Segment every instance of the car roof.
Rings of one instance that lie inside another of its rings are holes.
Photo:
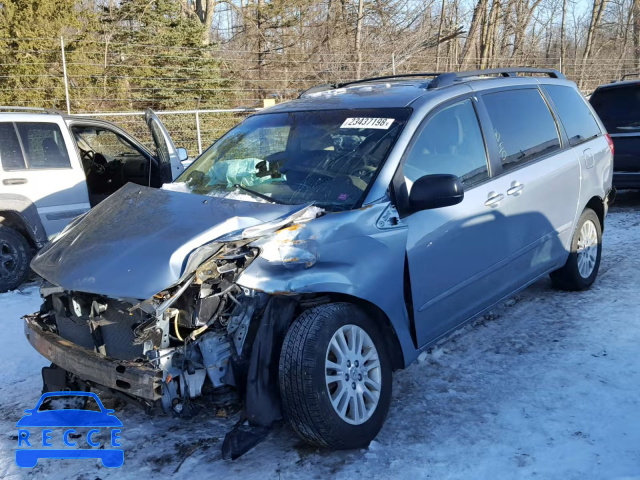
[[[302,93],[299,98],[270,107],[255,115],[283,112],[318,110],[373,108],[397,108],[408,107],[419,98],[437,96],[449,96],[456,90],[449,87],[473,81],[479,82],[473,88],[479,90],[501,86],[497,82],[509,84],[537,84],[541,78],[532,76],[520,76],[519,73],[542,74],[546,76],[545,81],[559,81],[559,83],[567,83],[563,75],[555,70],[549,70],[526,68],[482,70],[464,72],[412,74],[371,78],[342,84],[330,84],[314,87]]]
[[[275,105],[257,114],[284,111],[324,110],[367,108],[393,108],[406,107],[419,97],[425,94],[428,83],[423,80],[420,82],[416,81],[402,82],[397,81],[383,82],[375,82],[325,90],[304,95],[297,99]]]
[[[70,122],[84,122],[89,124],[110,126],[122,129],[122,128],[110,121],[103,119],[89,116],[68,114],[56,111],[45,111],[45,109],[41,109],[10,111],[3,111],[12,107],[0,107],[0,122],[13,122],[11,121],[24,122],[57,123],[62,121],[68,124]]]
[[[28,120],[32,121],[55,122],[61,119],[65,120],[78,119],[82,119],[101,120],[85,116],[70,115],[62,112],[45,109],[21,110],[10,111],[11,107],[0,107],[0,121],[19,121]]]
[[[604,84],[599,86],[595,89],[593,93],[594,93],[600,90],[623,87],[631,85],[636,85],[640,84],[640,79],[636,79],[634,80],[628,80],[614,81],[608,84]]]

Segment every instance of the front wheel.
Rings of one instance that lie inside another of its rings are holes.
[[[279,372],[280,389],[284,414],[298,435],[311,445],[339,449],[364,448],[376,437],[384,422],[390,404],[392,387],[391,363],[377,325],[356,306],[348,303],[333,303],[318,306],[305,311],[292,325],[285,338],[280,359]]]
[[[22,234],[11,228],[0,225],[0,293],[15,289],[23,283],[27,278],[30,272],[29,264],[33,254],[33,252],[28,242]]]
[[[566,290],[577,291],[589,288],[594,282],[598,272],[601,257],[602,243],[602,231],[599,218],[593,210],[586,208],[579,219],[572,239],[570,255],[564,267],[551,273],[551,278],[555,287]]]

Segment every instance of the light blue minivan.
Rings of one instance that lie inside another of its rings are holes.
[[[193,397],[227,398],[232,390],[245,405],[241,422],[225,442],[225,454],[234,457],[251,447],[275,421],[285,417],[301,437],[313,445],[344,449],[366,446],[379,432],[391,403],[392,371],[408,366],[425,349],[492,306],[549,273],[556,287],[574,291],[590,287],[598,272],[604,221],[612,196],[612,143],[599,119],[574,84],[555,71],[522,68],[453,73],[402,75],[317,87],[290,101],[255,114],[228,132],[197,159],[177,180],[159,190],[128,184],[69,227],[34,259],[31,267],[44,279],[42,311],[26,318],[26,333],[32,345],[73,381],[105,387],[147,405],[183,413]]]

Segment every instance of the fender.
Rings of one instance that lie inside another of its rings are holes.
[[[382,312],[395,332],[401,350],[404,366],[410,364],[419,353],[411,337],[411,324],[405,303],[404,288],[405,247],[407,228],[401,224],[381,230],[376,223],[388,204],[381,203],[357,210],[328,214],[305,223],[296,224],[256,241],[251,245],[260,249],[261,253],[240,275],[235,282],[240,286],[275,295],[320,294],[331,294],[375,307],[378,312]]]
[[[47,235],[38,213],[37,209],[34,203],[27,198],[21,195],[10,193],[2,193],[0,196],[0,212],[5,211],[10,212],[16,216],[22,223],[26,232],[28,233],[30,238],[39,250],[49,241]]]

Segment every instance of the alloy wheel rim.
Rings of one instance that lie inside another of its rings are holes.
[[[375,411],[380,399],[382,376],[380,360],[377,350],[372,340],[365,330],[358,326],[350,324],[342,327],[334,334],[328,346],[325,358],[325,380],[330,401],[335,411],[342,420],[353,425],[359,425],[364,423],[372,416]]]
[[[577,257],[578,271],[582,278],[589,278],[593,272],[596,264],[598,249],[598,239],[596,227],[593,221],[587,220],[582,226],[578,237],[577,248]]]
[[[15,271],[17,267],[18,261],[18,253],[16,249],[10,244],[6,242],[0,242],[0,277],[7,278],[12,275]]]

